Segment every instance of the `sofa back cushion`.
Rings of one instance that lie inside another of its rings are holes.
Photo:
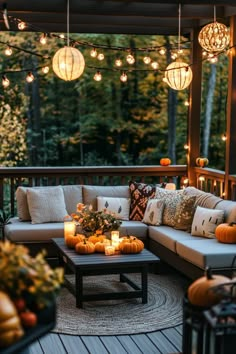
[[[129,186],[101,186],[83,185],[83,203],[86,205],[92,205],[93,209],[93,210],[97,210],[97,197],[101,196],[106,197],[130,198]]]
[[[65,203],[68,214],[71,214],[76,212],[78,203],[83,203],[82,185],[63,185],[62,187],[64,194]]]
[[[195,206],[200,206],[206,208],[214,209],[217,205],[219,203],[222,201],[222,198],[216,196],[210,193],[205,192],[194,187],[188,187],[184,189],[184,195],[187,195],[196,196],[196,199]]]
[[[225,214],[225,221],[226,223],[235,222],[236,220],[236,202],[228,200],[222,200],[216,205],[215,209],[224,210]]]
[[[65,217],[68,213],[66,208],[63,190],[61,186],[55,186],[57,187],[45,188],[27,188],[27,198],[29,210],[30,215],[32,224],[37,224],[51,222],[63,222]]]

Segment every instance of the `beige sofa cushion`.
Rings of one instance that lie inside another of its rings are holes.
[[[66,209],[69,215],[70,214],[75,213],[77,209],[77,204],[83,202],[82,187],[82,185],[63,185],[62,188],[64,193],[64,197],[65,201]]]
[[[27,221],[31,220],[31,218],[28,207],[27,197],[26,193],[27,191],[27,187],[20,187],[22,186],[18,187],[15,194],[16,198],[17,214],[19,218],[23,221]]]
[[[100,196],[111,197],[130,198],[129,186],[101,186],[83,185],[83,203],[87,205],[92,205],[93,209],[93,210],[97,210],[97,197]]]
[[[222,200],[216,205],[215,209],[224,210],[225,212],[225,222],[229,223],[231,222],[235,222],[236,220],[236,202],[227,200]]]
[[[32,224],[46,223],[51,222],[63,222],[64,218],[68,213],[66,208],[63,190],[61,186],[46,188],[31,188],[27,189],[27,198],[30,215]]]

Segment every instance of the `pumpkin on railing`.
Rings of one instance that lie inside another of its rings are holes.
[[[199,157],[197,158],[196,159],[196,165],[200,167],[204,167],[208,165],[209,164],[209,160],[205,157]]]

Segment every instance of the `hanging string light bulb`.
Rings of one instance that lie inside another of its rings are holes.
[[[100,71],[97,71],[94,76],[94,80],[99,82],[100,81],[102,80],[102,76]]]
[[[120,80],[123,82],[127,82],[127,80],[128,78],[126,73],[124,72],[123,72],[120,77]]]
[[[52,64],[53,70],[58,77],[66,81],[71,81],[76,79],[80,77],[83,72],[85,67],[85,63],[84,58],[81,52],[77,49],[73,47],[69,46],[69,0],[67,0],[67,46],[58,50],[53,57]]]
[[[29,72],[26,77],[26,80],[28,83],[32,83],[34,80],[34,75],[31,73],[33,72]]]
[[[49,72],[49,66],[45,66],[43,68],[42,66],[42,71],[45,75],[46,74]]]
[[[5,50],[5,55],[7,56],[11,56],[12,54],[12,48],[8,46]]]
[[[47,43],[47,36],[44,32],[40,37],[40,42],[43,46],[44,45]]]
[[[6,88],[10,85],[10,82],[8,78],[4,75],[2,77],[2,85],[5,89]]]
[[[122,60],[118,58],[118,59],[115,60],[115,66],[120,67],[122,66]]]
[[[230,37],[228,28],[223,24],[216,21],[216,6],[214,6],[214,22],[207,25],[203,27],[199,33],[198,38],[199,43],[203,49],[204,49],[209,52],[220,52],[222,51],[229,45],[230,41]]]
[[[161,55],[165,55],[166,51],[166,49],[165,48],[161,48],[159,51],[160,56]]]
[[[97,56],[97,52],[96,48],[93,48],[90,52],[90,56],[94,58]]]
[[[133,63],[134,65],[135,60],[134,56],[132,54],[128,54],[126,58],[127,63],[132,65]]]
[[[103,53],[99,53],[97,57],[98,60],[101,61],[105,59],[103,58],[105,58]]]
[[[158,62],[154,61],[151,63],[151,67],[155,70],[159,68],[159,66]]]
[[[147,55],[143,58],[143,62],[148,65],[149,64],[151,63],[151,59],[149,55]]]
[[[18,29],[20,30],[24,30],[26,27],[26,23],[22,21],[21,20],[18,24]]]
[[[182,90],[189,86],[192,80],[192,71],[188,64],[184,63],[179,57],[175,62],[173,62],[167,66],[164,76],[163,81],[167,83],[172,89],[177,90]],[[178,42],[178,51],[179,53],[181,49],[180,46],[180,40],[181,18],[181,4],[179,4],[179,11]]]

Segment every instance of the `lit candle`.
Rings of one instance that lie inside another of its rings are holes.
[[[70,235],[74,235],[73,236],[75,235],[76,227],[75,223],[72,221],[67,221],[65,222],[64,223],[64,236],[65,238]]]
[[[119,250],[119,231],[112,231],[111,234],[111,240],[112,246],[115,246],[115,249],[118,250]]]
[[[176,190],[176,185],[173,183],[167,183],[165,187],[166,190]]]
[[[109,256],[110,255],[114,255],[115,253],[115,246],[111,245],[107,245],[109,246],[105,246],[105,255]]]

